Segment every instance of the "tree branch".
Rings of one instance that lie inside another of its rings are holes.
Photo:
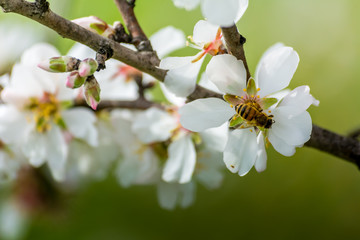
[[[234,25],[230,27],[224,27],[223,26],[222,31],[226,44],[229,53],[236,57],[238,60],[242,60],[247,73],[247,81],[251,76],[247,62],[243,45],[245,44],[246,40],[238,31],[236,25]]]
[[[136,47],[139,51],[153,51],[151,44],[147,37],[140,26],[134,13],[135,1],[135,0],[130,1],[126,0],[114,0],[122,16],[126,26],[132,37],[132,42]]]
[[[4,10],[4,12],[12,12],[17,13],[34,20],[52,29],[64,37],[74,40],[88,46],[98,52],[100,49],[109,48],[114,51],[112,57],[151,75],[160,81],[164,81],[166,70],[158,69],[159,60],[155,53],[151,52],[136,52],[129,49],[112,40],[91,32],[53,13],[50,9],[46,8],[46,0],[38,0],[34,3],[29,2],[22,0],[0,0],[0,5]],[[313,131],[310,140],[304,145],[321,150],[344,159],[359,166],[360,158],[360,146],[359,141],[349,137],[345,137],[313,125]],[[244,52],[243,46],[245,39],[239,34],[235,25],[229,28],[222,28],[227,47],[230,53],[242,60],[247,71],[247,75],[250,76]],[[116,102],[108,101],[103,101],[99,104],[98,109],[111,108],[122,108],[145,109],[152,106],[162,107],[160,105],[139,99],[135,101],[120,101]],[[189,100],[207,97],[215,97],[222,98],[221,95],[201,87],[197,86],[195,91],[189,96]],[[85,106],[85,103],[81,104],[77,102],[76,106]]]
[[[149,101],[143,98],[139,98],[139,99],[132,101],[101,101],[97,107],[97,111],[108,109],[120,108],[129,109],[133,109],[142,110],[147,109],[151,107],[156,107],[162,109],[164,108],[164,106],[160,104],[152,102]],[[81,99],[74,102],[74,107],[88,107],[88,105],[85,100]]]

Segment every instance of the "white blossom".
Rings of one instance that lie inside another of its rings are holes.
[[[218,89],[225,93],[224,98],[229,104],[219,99],[213,98],[200,99],[187,104],[180,109],[180,121],[183,126],[192,131],[202,131],[208,128],[219,126],[231,118],[230,126],[237,128],[230,133],[224,152],[224,161],[229,170],[243,176],[255,165],[256,170],[261,171],[265,170],[267,158],[265,148],[270,142],[277,151],[286,156],[294,155],[296,147],[301,147],[310,137],[312,126],[310,114],[306,111],[311,104],[318,105],[318,101],[311,96],[309,86],[301,86],[288,93],[279,101],[271,95],[287,87],[296,70],[299,60],[298,54],[291,48],[277,43],[265,53],[259,62],[255,76],[255,80],[246,78],[246,71],[242,61],[230,55],[219,55],[214,57],[207,66],[206,72],[209,79],[216,85]],[[256,107],[268,117],[271,127],[261,126],[240,116],[234,109],[241,104],[249,104]]]

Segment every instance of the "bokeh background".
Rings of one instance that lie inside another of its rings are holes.
[[[298,150],[293,158],[284,157],[271,149],[268,152],[268,169],[260,174],[253,170],[243,178],[226,170],[222,187],[217,190],[209,191],[199,186],[195,204],[187,209],[178,209],[171,211],[161,209],[157,202],[155,186],[137,186],[126,189],[120,187],[111,173],[105,181],[91,183],[67,200],[67,213],[62,217],[38,216],[31,222],[24,239],[75,239],[79,240],[108,239],[359,239],[360,207],[360,172],[354,165],[332,156],[307,147]],[[247,39],[245,50],[251,72],[254,73],[256,65],[262,54],[268,47],[279,41],[294,48],[300,54],[300,64],[290,86],[309,85],[312,93],[320,102],[320,106],[309,108],[314,123],[338,133],[345,135],[360,127],[360,1],[354,0],[270,0],[250,0],[249,8],[238,24],[239,30]],[[139,21],[148,36],[165,26],[172,25],[183,30],[186,35],[192,35],[193,25],[203,17],[199,9],[189,12],[175,8],[170,0],[137,0],[136,13]],[[54,10],[69,19],[95,15],[110,23],[122,19],[113,1],[81,0],[53,0],[51,4]],[[56,46],[65,54],[72,45],[72,41],[64,39],[49,31],[47,39]],[[0,20],[25,21],[23,17],[12,14],[0,14]],[[176,51],[173,55],[185,55],[195,53],[190,49]],[[46,30],[42,26],[35,24],[39,29]]]

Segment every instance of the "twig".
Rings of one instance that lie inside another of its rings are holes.
[[[247,62],[245,55],[245,52],[243,46],[245,44],[246,40],[238,31],[236,25],[232,25],[234,26],[224,28],[223,26],[222,31],[226,44],[227,48],[230,54],[234,55],[238,60],[242,60],[247,73],[247,81],[251,76]]]
[[[147,109],[151,107],[155,107],[163,109],[165,107],[162,105],[157,103],[151,102],[143,98],[140,98],[134,101],[107,101],[102,100],[97,107],[97,111],[108,109],[120,108],[129,109],[135,109],[142,110]],[[73,106],[77,107],[81,106],[84,107],[88,107],[88,106],[85,100],[82,99],[80,100],[75,101]]]
[[[114,0],[122,16],[126,26],[131,35],[132,39],[132,42],[136,47],[139,51],[153,51],[151,44],[147,37],[140,26],[134,13],[135,1],[119,0]]]
[[[330,153],[338,157],[353,163],[357,165],[360,170],[360,142],[353,138],[349,137],[342,136],[328,130],[319,127],[313,124],[311,139],[304,145],[318,149],[322,151]]]
[[[158,69],[159,60],[155,53],[151,52],[135,52],[110,39],[104,38],[97,34],[91,32],[55,14],[49,9],[44,12],[44,8],[39,9],[38,4],[29,2],[22,0],[0,0],[0,6],[7,12],[12,12],[20,14],[36,21],[52,29],[57,32],[62,36],[84,44],[95,50],[96,52],[105,47],[110,47],[114,52],[113,58],[121,61],[142,71],[151,75],[160,81],[164,81],[166,70]],[[345,137],[313,125],[313,132],[310,141],[304,145],[324,151],[359,165],[359,142],[352,138]],[[244,40],[238,32],[236,26],[222,29],[226,43],[230,53],[234,54],[237,58],[243,60],[249,76],[249,73],[243,48]],[[114,102],[102,101],[97,109],[112,108],[122,108],[145,109],[152,106],[162,107],[158,104],[156,105],[150,102],[137,100],[128,102],[126,101]],[[190,100],[211,96],[220,98],[222,97],[197,85],[196,90],[189,97]],[[85,102],[84,104],[78,104],[78,106],[86,106]],[[39,0],[36,2],[43,2],[45,1]],[[333,138],[338,140],[333,142]],[[351,148],[346,146],[352,146]]]

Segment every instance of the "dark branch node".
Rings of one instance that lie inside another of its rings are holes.
[[[49,11],[49,2],[48,2],[45,0],[36,0],[34,4],[35,8],[33,13],[36,15],[40,15],[38,16],[43,17],[44,14],[48,11]]]
[[[96,60],[98,63],[98,67],[97,71],[98,71],[102,70],[106,68],[105,63],[105,61],[112,57],[113,53],[113,51],[111,47],[109,46],[105,46],[101,48],[100,48],[98,52],[96,54]]]
[[[150,41],[146,39],[147,40],[143,40],[141,41],[137,44],[135,44],[137,49],[139,50],[137,51],[152,51],[151,41],[150,43]]]
[[[246,43],[246,38],[242,35],[240,33],[240,44],[242,45]]]
[[[135,6],[135,0],[127,0],[127,1],[130,7],[131,6],[133,9]]]
[[[119,23],[115,25],[115,33],[108,37],[115,41],[121,43],[121,42],[126,43],[131,43],[132,41],[132,37],[128,34],[126,33],[125,28],[121,23]]]

